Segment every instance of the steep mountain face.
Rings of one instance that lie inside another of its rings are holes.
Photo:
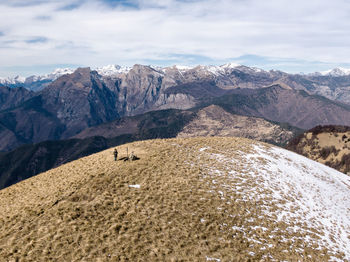
[[[346,105],[336,103],[323,97],[310,95],[303,91],[291,90],[283,88],[279,85],[275,85],[270,87],[255,90],[249,89],[238,89],[230,91],[232,94],[216,98],[209,102],[222,106],[226,110],[230,112],[242,115],[247,115],[259,117],[282,123],[288,123],[293,126],[303,129],[308,129],[320,124],[324,125],[331,124],[339,125],[340,124],[350,125],[350,107]]]
[[[232,113],[265,118],[272,121],[283,122],[305,129],[321,124],[349,124],[348,107],[320,97],[311,96],[307,93],[316,93],[320,90],[314,84],[332,76],[304,76],[296,75],[292,76],[279,71],[266,71],[254,68],[228,64],[220,67],[210,66],[199,66],[192,68],[175,67],[160,68],[138,65],[128,68],[115,67],[101,68],[94,72],[88,68],[81,68],[70,74],[64,74],[39,92],[31,93],[27,96],[23,95],[23,99],[7,99],[11,96],[7,94],[0,104],[0,108],[8,110],[0,112],[0,136],[4,137],[0,150],[10,150],[21,144],[43,141],[49,139],[66,139],[76,135],[87,128],[117,119],[124,116],[132,116],[155,110],[168,109],[188,109],[214,103],[219,105],[223,104],[224,109]],[[346,75],[331,81],[338,84],[337,90],[346,84]],[[262,88],[273,83],[280,83],[272,88]],[[49,122],[48,129],[43,128],[43,122]],[[238,87],[249,87],[248,91],[244,91]]]
[[[0,112],[0,137],[1,142],[0,147],[0,151],[8,151],[18,146],[23,144],[40,142],[40,141],[52,139],[59,139],[66,128],[65,125],[60,122],[56,115],[46,110],[42,96],[36,96],[21,104],[21,105],[13,109]]]
[[[305,132],[289,142],[286,148],[314,160],[336,169],[342,172],[350,174],[350,127],[346,126],[318,126]]]
[[[130,162],[114,161],[112,148],[54,169],[0,191],[0,256],[5,260],[26,260],[100,261],[108,260],[153,261],[204,260],[227,261],[241,260],[264,261],[299,261],[306,259],[312,261],[346,261],[350,259],[350,242],[348,235],[350,226],[349,199],[350,178],[342,173],[289,151],[265,144],[241,138],[194,138],[188,139],[152,140],[123,145],[117,147],[122,157],[127,148],[133,151],[141,160]]]
[[[332,100],[337,101],[343,103],[350,104],[350,75],[333,76],[333,75],[288,75],[283,78],[275,82],[293,89],[299,90],[303,90],[311,94],[320,95]]]
[[[72,74],[63,76],[42,91],[37,93],[31,98],[16,107],[0,112],[0,135],[8,137],[0,147],[0,150],[10,150],[21,144],[28,143],[36,143],[45,140],[51,140],[68,138],[90,126],[96,125],[119,118],[119,113],[116,105],[117,101],[116,93],[99,80],[101,79],[96,72],[91,72],[90,68],[82,68],[77,70]]]
[[[26,100],[32,97],[34,94],[26,89],[22,87],[14,88],[4,87],[0,87],[0,111],[3,110],[18,106]]]
[[[136,71],[144,76],[139,78],[145,80],[147,75],[153,75],[153,78],[162,78],[163,88],[193,82],[214,81],[218,87],[225,89],[239,88],[259,88],[277,84],[293,89],[306,91],[310,94],[315,94],[324,96],[332,100],[350,104],[350,69],[338,68],[319,73],[318,72],[306,75],[296,74],[290,74],[274,70],[266,71],[261,69],[230,63],[220,66],[205,66],[187,67],[183,66],[161,67],[156,67],[137,65],[130,67],[111,65],[100,67],[95,69],[99,75],[106,79],[112,79],[122,81],[128,79],[126,86],[135,86],[135,82],[131,83],[138,78],[132,79]],[[74,70],[66,68],[56,70],[49,74],[40,76],[31,76],[26,78],[17,76],[13,78],[0,78],[0,85],[12,87],[17,87],[21,86],[34,91],[39,91],[46,87],[61,76],[73,73]],[[157,87],[157,81],[153,83]]]
[[[100,79],[99,75],[94,71],[92,71],[88,68],[80,68],[70,75],[63,76],[51,84],[48,88],[44,89],[41,93],[44,102],[44,106],[47,110],[56,115],[60,122],[66,125],[66,129],[61,137],[66,138],[71,136],[90,126],[96,125],[108,121],[110,121],[119,117],[117,106],[117,99],[115,91],[117,87],[111,89],[104,84]]]

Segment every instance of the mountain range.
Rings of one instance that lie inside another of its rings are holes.
[[[0,256],[7,261],[36,261],[40,260],[89,261],[189,260],[224,261],[240,260],[255,261],[346,261],[350,259],[349,216],[349,176],[309,159],[270,144],[282,146],[344,172],[349,172],[350,138],[350,121],[350,74],[344,69],[306,75],[293,75],[273,70],[269,71],[232,64],[222,66],[170,67],[163,68],[139,65],[128,67],[110,66],[93,70],[89,68],[57,71],[57,75],[32,77],[32,82],[17,77],[15,83],[0,87]],[[137,156],[137,161],[122,161],[131,152]],[[119,152],[119,160],[115,161],[113,151],[116,146]]]
[[[43,88],[33,91],[23,87],[0,87],[0,152],[0,185],[4,187],[70,161],[108,147],[131,141],[156,138],[207,136],[240,136],[280,145],[284,145],[303,130],[319,125],[350,125],[350,105],[339,101],[347,97],[350,93],[346,93],[337,100],[318,95],[322,90],[313,81],[333,84],[333,90],[339,90],[338,85],[345,90],[350,77],[346,75],[336,76],[332,73],[312,75],[291,75],[278,71],[269,71],[232,64],[227,64],[219,67],[211,66],[185,67],[177,66],[163,68],[139,65],[128,67],[111,66],[93,70],[89,68],[79,68],[73,72],[66,70],[57,70],[57,78],[51,75]],[[70,144],[75,150],[69,150]],[[42,77],[39,81],[47,81]]]
[[[198,66],[193,68],[179,67],[156,68],[148,66],[136,65],[131,68],[104,68],[101,72],[110,72],[103,74],[89,68],[80,68],[71,73],[64,74],[53,81],[40,91],[28,91],[22,88],[12,88],[4,87],[0,88],[0,101],[5,101],[0,106],[0,133],[3,138],[0,150],[8,151],[22,144],[35,143],[47,140],[67,139],[76,135],[87,128],[105,123],[126,116],[138,115],[150,111],[166,109],[186,109],[214,104],[221,106],[228,112],[243,115],[263,118],[273,121],[284,122],[302,129],[307,129],[322,124],[341,124],[350,125],[349,106],[339,101],[346,99],[349,92],[337,97],[337,101],[314,95],[322,91],[309,79],[317,79],[334,84],[333,90],[347,90],[345,86],[350,80],[350,76],[333,77],[329,75],[325,76],[311,76],[291,75],[278,71],[264,71],[259,69],[242,66],[228,64],[220,67],[208,66]],[[343,87],[336,88],[337,84]]]
[[[130,117],[124,117],[98,126],[87,128],[75,136],[71,139],[52,141],[46,141],[30,145],[21,146],[11,151],[0,154],[0,189],[4,188],[40,173],[59,166],[63,164],[102,150],[128,142],[147,139],[179,137],[212,136],[240,136],[279,145],[283,145],[302,131],[299,129],[258,118],[242,116],[229,113],[218,106],[212,105],[207,107],[184,110],[179,110],[173,109],[154,111],[139,115]]]
[[[255,67],[247,67],[242,65],[231,63],[220,66],[195,66],[191,67],[185,66],[160,67],[154,66],[147,66],[160,73],[163,77],[167,75],[178,83],[181,82],[191,82],[197,80],[209,79],[218,83],[220,87],[241,87],[256,88],[277,83],[285,85],[291,88],[304,90],[312,94],[318,94],[334,100],[346,103],[350,103],[349,91],[350,81],[350,69],[340,67],[325,71],[306,74],[289,74],[281,71],[275,70],[266,71]],[[76,70],[68,68],[59,68],[49,74],[38,76],[22,77],[18,76],[14,77],[0,77],[0,85],[12,87],[16,87],[21,86],[33,91],[38,91],[44,88],[63,75],[72,73]],[[123,78],[133,67],[114,65],[109,65],[93,69],[101,76],[115,78]]]

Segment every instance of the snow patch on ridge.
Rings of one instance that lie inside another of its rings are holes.
[[[138,184],[134,184],[136,185],[130,185],[127,187],[134,188],[138,188],[138,190],[141,186]]]
[[[350,177],[331,168],[286,150],[274,147],[269,151],[259,146],[255,146],[256,153],[245,156],[249,161],[254,170],[259,170],[259,173],[250,172],[250,175],[263,179],[262,186],[273,191],[274,198],[282,200],[293,198],[293,200],[279,206],[278,220],[282,220],[288,223],[296,219],[312,228],[318,229],[324,233],[320,235],[322,242],[321,246],[324,245],[334,252],[341,251],[345,253],[347,259],[350,259],[350,201],[349,197],[350,187]],[[265,169],[261,169],[262,161],[266,162]]]
[[[221,190],[232,190],[239,195],[242,201],[263,203],[260,206],[264,215],[276,221],[287,225],[285,231],[290,233],[284,236],[286,241],[301,241],[312,246],[316,242],[320,249],[327,248],[331,253],[331,261],[341,261],[335,255],[340,253],[344,254],[346,260],[350,260],[350,177],[329,167],[284,149],[276,147],[269,147],[257,144],[252,147],[251,153],[239,152],[236,157],[232,159],[232,152],[227,151],[211,152],[203,147],[199,148],[199,153],[202,157],[206,156],[218,163],[208,165],[205,177],[209,178],[218,197],[225,200],[226,194]],[[243,232],[251,232],[254,228],[231,228]],[[293,232],[301,234],[302,238],[293,236]],[[249,240],[254,242],[260,240],[251,238]],[[261,228],[262,232],[267,230]],[[302,254],[301,248],[298,252]]]

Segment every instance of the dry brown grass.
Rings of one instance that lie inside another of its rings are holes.
[[[260,200],[249,199],[249,190],[258,186],[260,181],[254,181],[245,176],[245,172],[258,170],[245,170],[243,165],[237,164],[236,169],[242,175],[233,177],[228,175],[229,170],[212,158],[211,154],[223,155],[238,159],[246,152],[251,152],[253,142],[247,139],[227,138],[194,138],[188,139],[155,140],[138,142],[118,147],[118,151],[123,155],[127,147],[142,159],[133,162],[113,161],[112,149],[83,158],[42,174],[0,191],[0,256],[3,261],[205,261],[209,258],[219,258],[223,261],[326,261],[330,258],[326,250],[317,250],[317,245],[304,242],[304,234],[288,231],[288,225],[264,214],[264,207]],[[218,177],[207,171],[214,166],[225,172],[223,176]],[[204,147],[208,147],[206,155],[199,150]],[[272,198],[270,209],[277,208]],[[140,188],[128,187],[139,183]]]
[[[297,152],[311,159],[327,165],[336,169],[344,173],[350,173],[350,162],[344,159],[350,159],[350,130],[345,132],[323,132],[315,134],[311,132],[305,133],[303,138],[300,141],[299,145],[297,145]]]
[[[187,124],[177,136],[179,138],[183,138],[203,136],[208,137],[212,136],[229,137],[241,137],[250,138],[250,139],[278,144],[284,144],[294,136],[294,133],[277,125],[267,121],[261,118],[242,116],[229,113],[220,107],[215,105],[211,105],[198,111],[197,117]]]

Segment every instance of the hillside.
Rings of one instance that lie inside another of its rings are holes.
[[[160,138],[206,136],[239,136],[272,143],[273,144],[283,145],[301,131],[297,129],[287,126],[282,126],[276,123],[272,123],[263,119],[233,115],[225,111],[220,107],[211,105],[202,109],[188,110],[176,110],[172,109],[155,111],[144,114],[131,117],[126,117],[94,127],[89,128],[78,134],[74,139],[49,141],[45,141],[38,143],[21,146],[11,151],[0,154],[0,189],[8,186],[60,165],[87,155],[101,151],[107,148],[129,142],[148,139]],[[0,141],[9,138],[3,137]]]
[[[137,142],[118,147],[121,158],[125,155],[126,147],[141,159],[133,162],[114,161],[112,154],[113,148],[78,160],[49,171],[0,191],[0,257],[8,261],[15,260],[36,261],[40,260],[79,261],[176,261],[183,260],[214,261],[253,260],[287,261],[307,260],[311,261],[350,260],[350,218],[349,203],[350,178],[339,172],[291,152],[265,144],[241,138],[192,138],[186,139],[156,140]]]
[[[207,106],[214,104],[222,107],[230,113],[263,118],[274,122],[285,123],[303,129],[308,129],[318,125],[350,125],[350,106],[339,102],[349,102],[349,90],[350,76],[311,76],[291,75],[278,71],[267,71],[237,65],[209,66],[199,66],[187,69],[174,67],[161,68],[141,65],[135,65],[131,68],[112,67],[103,71],[80,68],[74,71],[60,70],[56,76],[49,77],[50,83],[45,83],[45,87],[37,92],[30,92],[23,88],[0,88],[0,137],[7,138],[1,140],[0,151],[10,151],[23,144],[34,143],[49,140],[69,139],[90,128],[129,116],[141,115],[147,112],[168,109],[179,109],[183,110]]]
[[[18,182],[48,170],[66,163],[94,153],[99,152],[113,146],[136,140],[130,135],[122,135],[112,139],[108,139],[101,137],[91,137],[84,139],[74,139],[55,141],[46,141],[31,145],[24,145],[10,152],[0,154],[0,190]]]
[[[287,146],[287,149],[291,150],[321,163],[323,163],[340,171],[346,173],[350,173],[350,127],[346,126],[334,126],[330,125],[328,126],[318,126],[307,131],[290,141]]]
[[[179,109],[183,110],[215,104],[234,114],[258,117],[281,123],[285,123],[303,129],[308,129],[318,125],[350,125],[350,106],[339,102],[349,102],[349,89],[350,77],[314,76],[291,75],[278,71],[267,71],[237,65],[209,66],[199,66],[187,69],[174,67],[159,68],[150,66],[135,65],[131,68],[112,67],[103,71],[80,68],[74,71],[64,70],[44,79],[50,79],[49,83],[45,81],[45,87],[37,92],[30,92],[23,88],[0,88],[0,136],[6,138],[1,140],[0,151],[10,151],[23,144],[34,143],[49,140],[69,139],[78,135],[86,129],[129,116],[141,115],[147,112],[168,109]]]
[[[324,97],[315,95],[310,95],[304,91],[287,89],[278,84],[264,88],[256,89],[241,89],[231,90],[231,94],[211,99],[209,103],[221,106],[228,112],[243,115],[259,117],[282,123],[287,123],[293,126],[303,129],[309,129],[319,125],[350,125],[350,106],[345,104],[337,103]]]
[[[216,105],[212,105],[201,109],[196,113],[196,117],[191,120],[188,124],[186,124],[178,134],[177,137],[183,138],[187,137],[208,136],[233,137],[243,137],[279,145],[284,145],[293,137],[301,132],[299,129],[291,127],[287,125],[282,126],[281,124],[271,122],[261,118],[244,116],[229,113],[222,108]]]
[[[148,129],[156,129],[163,128],[163,132],[167,132],[168,136],[162,136],[167,138],[174,137],[194,137],[201,136],[244,137],[279,145],[284,145],[293,137],[303,131],[286,124],[275,123],[261,118],[244,116],[233,114],[226,111],[221,107],[217,105],[210,105],[187,110],[162,110],[150,112],[132,117],[127,117],[86,129],[74,137],[79,138],[85,138],[93,136],[101,136],[110,138],[123,134],[132,134],[137,133],[141,134],[149,132]]]

